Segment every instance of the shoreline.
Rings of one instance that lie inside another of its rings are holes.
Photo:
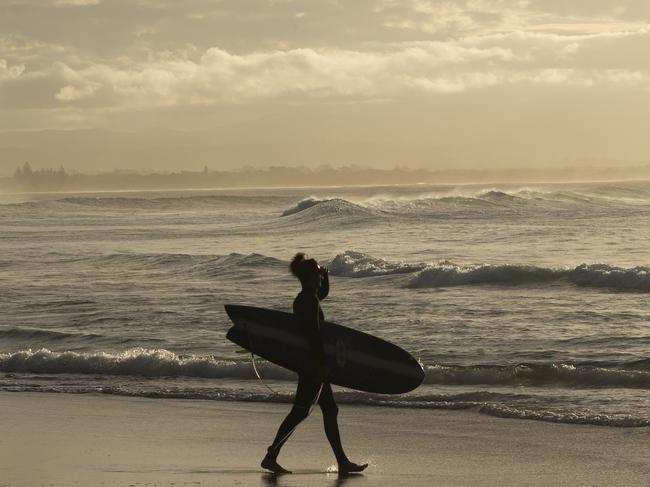
[[[381,410],[449,411],[489,417],[489,418],[571,425],[576,426],[590,426],[598,428],[631,429],[645,429],[650,433],[650,420],[643,418],[636,418],[629,415],[613,417],[595,413],[591,416],[586,416],[580,412],[568,411],[563,414],[543,410],[521,409],[503,404],[477,402],[473,403],[451,402],[432,403],[420,405],[415,397],[413,402],[391,402],[391,400],[376,400],[376,398],[353,398],[349,396],[355,392],[335,385],[334,391],[338,406],[346,408],[364,407]],[[245,404],[262,407],[267,404],[289,406],[292,402],[295,386],[280,392],[275,391],[273,398],[262,399],[258,395],[254,398],[222,395],[223,389],[211,394],[205,389],[184,393],[159,391],[146,393],[137,393],[106,391],[96,387],[87,389],[65,390],[48,389],[40,387],[29,389],[0,389],[0,394],[24,393],[108,397],[177,401],[218,402],[226,404]],[[260,386],[256,393],[266,393],[264,387]]]
[[[339,420],[343,442],[351,460],[371,463],[365,474],[344,479],[330,472],[335,462],[324,435],[318,407],[296,431],[279,458],[281,464],[296,473],[275,478],[259,469],[259,462],[280,421],[288,411],[289,404],[208,401],[189,399],[156,399],[94,394],[61,394],[30,392],[0,392],[0,408],[3,412],[0,435],[0,486],[133,485],[325,485],[359,484],[400,486],[413,485],[485,486],[558,485],[646,485],[650,470],[646,460],[650,449],[650,428],[610,428],[497,418],[470,411],[405,409],[341,404]]]

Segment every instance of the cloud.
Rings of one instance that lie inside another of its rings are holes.
[[[416,0],[396,1],[388,0],[378,9],[385,14],[383,22],[386,27],[429,34],[437,34],[452,36],[513,31],[555,32],[576,34],[607,32],[642,28],[650,19],[650,7],[643,7],[643,0],[626,0],[624,5],[612,6],[610,2],[598,0],[587,2],[573,2],[562,0],[458,0],[451,1],[429,0]],[[637,15],[628,15],[633,11]]]
[[[22,75],[25,69],[25,65],[17,65],[9,66],[5,59],[0,59],[0,81],[12,79],[16,79]]]
[[[91,97],[99,89],[100,85],[97,83],[91,83],[78,86],[68,85],[63,87],[55,96],[56,99],[65,102],[81,100]]]
[[[50,80],[54,100],[59,104],[91,103],[96,106],[119,107],[153,107],[186,104],[245,103],[261,99],[296,100],[308,98],[324,100],[343,96],[355,100],[434,94],[459,93],[474,89],[517,84],[563,86],[647,87],[650,73],[645,47],[650,40],[650,29],[641,29],[636,31],[575,35],[519,31],[473,36],[443,41],[422,41],[376,44],[366,50],[323,48],[280,49],[236,54],[220,47],[212,47],[202,52],[195,49],[152,53],[143,61],[119,58],[110,63],[82,62],[58,62],[45,69],[26,71],[24,66],[0,65],[5,78],[25,75],[31,79]],[[627,54],[621,54],[619,46],[624,46]],[[625,62],[621,64],[619,59],[626,56]]]
[[[99,5],[103,0],[53,0],[53,5],[58,6],[86,6]]]
[[[398,96],[402,93],[411,91],[433,93],[459,92],[472,87],[495,84],[494,75],[471,71],[493,63],[507,63],[517,60],[509,50],[494,46],[483,48],[446,43],[432,42],[405,46],[387,51],[373,51],[294,49],[252,53],[241,55],[231,53],[218,47],[208,49],[197,59],[166,53],[156,56],[141,64],[117,65],[93,63],[83,66],[74,66],[59,62],[49,70],[31,73],[31,77],[46,78],[61,85],[54,97],[61,103],[72,103],[97,97],[97,103],[115,103],[126,106],[165,106],[183,103],[239,103],[265,98],[278,98],[297,95],[322,99],[332,96],[347,96],[363,99],[385,96]],[[464,67],[473,68],[464,73]]]
[[[609,1],[569,2],[558,0],[374,0],[309,2],[305,1],[209,0],[174,1],[168,0],[12,0],[0,17],[0,78],[4,105],[16,109],[123,111],[237,104],[251,106],[263,103],[293,105],[304,103],[357,103],[380,100],[425,99],[489,91],[505,97],[515,87],[530,98],[546,87],[556,91],[578,87],[593,90],[621,90],[647,94],[650,64],[646,49],[650,42],[650,4],[637,0],[621,0],[615,9]]]
[[[52,43],[44,43],[37,40],[15,35],[0,35],[0,57],[4,58],[7,63],[21,65],[25,68],[28,64],[32,69],[47,65],[51,65],[54,59],[65,59],[67,55],[65,47]]]

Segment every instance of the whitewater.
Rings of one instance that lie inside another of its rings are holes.
[[[327,319],[391,340],[412,353],[425,367],[424,385],[407,395],[381,396],[337,388],[339,402],[386,407],[469,410],[500,417],[618,427],[650,427],[650,182],[613,182],[576,184],[435,185],[50,194],[0,194],[0,390],[116,394],[134,396],[273,402],[288,402],[296,383],[294,374],[258,359],[258,369],[269,389],[256,378],[248,355],[224,338],[230,324],[222,305],[236,303],[289,311],[299,287],[286,268],[296,251],[306,251],[331,269],[331,295],[322,305]]]

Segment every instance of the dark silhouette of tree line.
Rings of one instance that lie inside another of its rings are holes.
[[[97,174],[69,173],[62,166],[58,169],[42,169],[34,170],[27,161],[14,172],[13,178],[9,178],[2,185],[9,189],[19,190],[50,191],[143,189],[166,189],[238,187],[322,186],[384,184],[409,184],[431,180],[431,172],[423,169],[376,169],[353,166],[340,167],[322,166],[315,168],[280,166],[261,168],[246,166],[238,170],[230,171],[211,171],[206,165],[201,171],[184,171],[169,173],[143,173],[135,171],[121,170]]]
[[[62,165],[57,169],[48,168],[33,170],[29,162],[25,162],[22,166],[17,168],[14,173],[13,179],[16,186],[26,189],[48,189],[52,187],[64,187],[69,176]]]
[[[646,165],[619,167],[596,167],[576,166],[550,168],[454,169],[437,170],[402,168],[384,169],[370,168],[353,165],[338,167],[325,165],[314,168],[285,166],[274,166],[263,168],[248,166],[232,171],[214,171],[205,166],[199,171],[184,171],[169,173],[150,172],[146,173],[129,170],[114,170],[110,172],[91,174],[68,172],[62,166],[57,169],[33,169],[28,161],[17,168],[12,178],[0,179],[0,189],[12,191],[73,191],[98,190],[195,189],[250,187],[335,186],[415,184],[480,183],[555,181],[650,179],[650,166]]]

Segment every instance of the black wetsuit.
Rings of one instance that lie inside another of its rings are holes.
[[[308,416],[310,410],[320,390],[318,402],[323,414],[325,432],[339,464],[348,461],[341,444],[337,420],[338,408],[335,402],[330,384],[326,382],[321,384],[320,379],[314,374],[300,374],[297,388],[292,409],[281,425],[268,452],[275,457],[282,446],[287,440],[297,425]],[[320,306],[320,300],[325,299],[329,292],[329,280],[325,273],[319,290],[311,292],[303,289],[297,296],[293,303],[294,314],[304,328],[305,333],[311,345],[313,353],[313,364],[315,369],[324,362],[324,355],[323,344],[319,333],[320,322],[324,320],[324,315]]]

